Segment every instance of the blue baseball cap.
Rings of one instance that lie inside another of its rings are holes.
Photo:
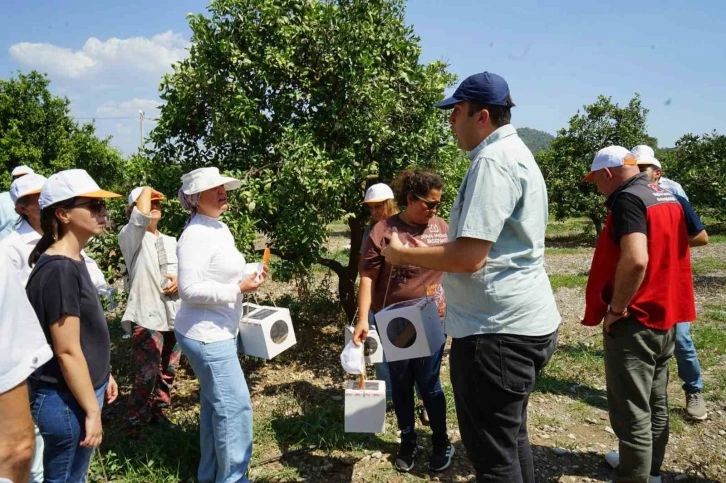
[[[451,108],[456,104],[467,100],[489,105],[505,106],[512,105],[507,102],[510,95],[509,88],[507,82],[500,76],[496,74],[487,72],[483,72],[471,76],[465,79],[458,87],[452,96],[435,104],[436,108],[447,109]]]

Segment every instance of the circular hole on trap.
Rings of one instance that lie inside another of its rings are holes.
[[[364,354],[365,356],[369,356],[375,353],[378,349],[378,344],[377,340],[371,337],[367,337],[365,342],[364,345]]]
[[[272,324],[270,331],[270,338],[275,344],[279,344],[285,341],[289,334],[289,330],[286,322],[282,320],[278,320]]]
[[[402,317],[397,317],[389,322],[387,329],[387,335],[392,344],[397,347],[403,349],[410,347],[415,343],[417,335],[415,325],[409,320]]]

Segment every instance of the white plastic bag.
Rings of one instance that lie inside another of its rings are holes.
[[[341,364],[345,371],[350,374],[363,374],[363,363],[364,345],[356,346],[351,339],[347,344],[341,354]]]

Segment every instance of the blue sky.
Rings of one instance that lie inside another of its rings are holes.
[[[485,70],[501,74],[508,80],[516,104],[512,123],[556,133],[582,105],[593,102],[599,93],[612,97],[615,102],[626,103],[636,91],[642,95],[645,106],[650,109],[649,130],[663,146],[672,145],[683,133],[726,132],[726,11],[721,0],[680,1],[654,0],[597,2],[590,0],[561,0],[555,3],[524,0],[495,3],[482,0],[409,0],[406,17],[422,40],[424,63],[443,58],[460,78]],[[103,0],[29,0],[18,2],[0,2],[0,77],[7,77],[17,70],[38,69],[51,75],[53,92],[70,97],[74,115],[81,119],[95,117],[99,133],[114,135],[114,144],[129,154],[139,145],[138,109],[143,109],[151,119],[157,114],[159,79],[171,63],[184,57],[190,34],[185,14],[204,12],[207,2],[192,0]],[[146,132],[154,126],[148,119],[144,125]]]

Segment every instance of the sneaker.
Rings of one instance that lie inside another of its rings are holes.
[[[429,470],[436,472],[441,472],[447,469],[451,465],[452,459],[455,453],[455,448],[451,443],[447,442],[444,444],[438,445],[434,445],[431,457],[429,463]]]
[[[605,454],[605,459],[609,466],[614,469],[619,466],[619,453],[615,451],[611,451]],[[661,476],[654,476],[650,475],[647,483],[662,483],[662,479]]]
[[[412,443],[401,443],[394,465],[397,471],[408,472],[414,468],[414,458],[418,451],[418,444],[414,442]]]
[[[701,421],[707,419],[707,410],[703,399],[702,392],[698,391],[699,392],[686,393],[686,408],[685,412],[687,417],[692,420],[697,420]]]
[[[614,451],[609,451],[611,452],[606,453],[604,457],[609,466],[614,469],[618,467],[619,465],[619,456],[618,452]]]

